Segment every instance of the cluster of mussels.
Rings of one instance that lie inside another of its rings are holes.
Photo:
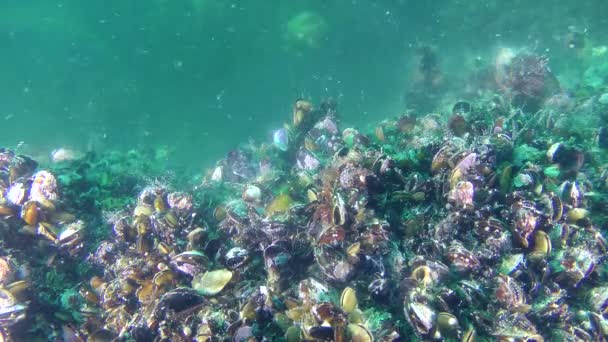
[[[5,149],[0,149],[0,340],[11,340],[11,327],[22,323],[27,315],[31,300],[37,301],[31,296],[32,268],[38,268],[40,260],[44,260],[50,267],[56,258],[72,258],[83,248],[83,234],[84,222],[66,211],[59,195],[56,177],[47,170],[36,171],[37,163],[29,158]],[[35,303],[37,308],[29,310],[30,313],[36,311],[40,303]]]
[[[509,105],[509,101],[493,93],[473,103],[458,101],[447,118],[438,114],[419,116],[409,113],[380,123],[369,135],[352,128],[339,129],[337,105],[329,99],[317,108],[304,99],[293,104],[293,122],[275,132],[272,144],[248,145],[230,152],[192,191],[180,192],[157,182],[142,189],[134,204],[107,215],[113,236],[96,246],[85,262],[95,266],[96,275],[65,297],[73,315],[62,318],[62,339],[73,341],[310,341],[499,340],[503,341],[604,340],[608,335],[608,268],[606,262],[605,211],[608,207],[608,160],[597,130],[566,139],[569,125],[557,124],[577,110],[577,106],[526,113]],[[72,259],[89,241],[82,239],[83,223],[64,211],[53,175],[45,170],[35,173],[36,162],[2,149],[0,153],[0,232],[2,236],[0,262],[0,324],[6,337],[10,326],[24,320],[27,305],[28,263],[49,254]]]
[[[149,186],[140,193],[136,205],[111,215],[114,238],[103,242],[89,259],[103,270],[81,288],[80,312],[87,318],[73,333],[94,340],[237,341],[274,340],[299,341],[328,340],[340,341],[457,340],[494,339],[507,341],[600,340],[608,336],[608,274],[605,261],[606,245],[602,232],[607,184],[600,150],[590,151],[571,141],[556,141],[546,122],[552,118],[541,111],[527,114],[508,107],[498,95],[476,103],[458,102],[447,121],[435,114],[419,117],[409,114],[380,123],[369,136],[351,128],[339,130],[335,102],[325,101],[317,110],[309,101],[299,100],[294,104],[293,123],[275,132],[273,145],[247,146],[230,152],[191,193],[171,192],[163,185]]]

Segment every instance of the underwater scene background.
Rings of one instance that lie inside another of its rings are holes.
[[[412,83],[421,47],[433,47],[447,88],[457,98],[467,83],[465,79],[469,70],[492,63],[500,47],[525,48],[551,55],[551,69],[568,84],[580,82],[582,73],[591,63],[589,50],[602,43],[606,33],[605,1],[545,1],[432,1],[299,1],[279,2],[257,1],[108,1],[84,4],[80,1],[26,1],[6,0],[0,14],[2,53],[0,98],[4,132],[0,140],[4,145],[15,146],[21,142],[27,152],[46,157],[52,149],[64,146],[79,150],[166,146],[171,160],[182,165],[208,165],[238,143],[269,140],[273,129],[281,125],[290,108],[289,99],[302,96],[314,98],[333,97],[340,101],[344,120],[350,125],[362,126],[383,118],[400,114],[407,106],[404,95]],[[588,43],[583,50],[568,48],[568,40],[574,32],[582,34]]]
[[[606,261],[608,219],[608,1],[361,1],[226,1],[222,0],[76,1],[5,1],[0,7],[0,341],[545,341],[599,341],[608,338],[608,267]]]

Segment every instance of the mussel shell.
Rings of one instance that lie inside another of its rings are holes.
[[[577,172],[583,165],[585,160],[583,151],[577,148],[568,146],[565,144],[559,142],[552,145],[547,152],[547,156],[550,162],[557,163],[560,165],[560,170],[568,172],[572,171]]]
[[[14,208],[6,204],[0,204],[0,217],[7,217],[14,216],[16,212]]]
[[[175,282],[176,276],[174,272],[169,269],[165,269],[158,272],[154,275],[153,280],[152,280],[155,286],[159,286],[160,287],[169,285]]]
[[[317,239],[318,245],[336,245],[344,241],[346,233],[344,227],[336,225],[326,225],[320,233]]]
[[[543,212],[548,212],[550,222],[557,222],[562,218],[564,209],[562,201],[560,197],[553,194],[549,194],[546,207],[547,210]]]
[[[326,325],[322,326],[314,326],[310,328],[309,327],[308,333],[310,336],[316,339],[327,340],[331,341],[334,337],[334,328],[330,326],[324,326]]]
[[[85,338],[76,327],[71,324],[62,324],[61,328],[62,330],[62,337],[64,341],[83,342],[85,341]]]
[[[245,249],[237,247],[234,247],[227,252],[225,258],[225,264],[228,268],[235,269],[240,267],[245,264],[248,260],[249,256],[249,252]]]
[[[59,234],[58,239],[60,243],[68,245],[76,240],[80,239],[81,232],[84,228],[84,223],[81,221],[77,221],[77,222],[70,224]]]
[[[154,198],[153,205],[155,211],[161,213],[166,211],[167,209],[167,204],[163,196],[162,195],[158,195]]]
[[[219,269],[221,270],[208,271],[203,274],[200,274],[194,277],[192,281],[192,287],[202,294],[205,295],[214,295],[222,291],[224,288],[230,281],[233,277],[233,272],[229,270],[225,269]]]
[[[73,222],[76,221],[76,216],[73,214],[63,211],[55,211],[49,216],[49,220],[51,223],[58,224],[68,224]]]
[[[180,262],[194,264],[201,264],[206,265],[209,261],[207,257],[204,253],[198,251],[190,250],[191,251],[186,251],[176,255],[170,259],[175,262]]]
[[[87,338],[87,342],[108,342],[112,341],[116,338],[115,334],[108,330],[104,329],[100,329],[90,334]]]
[[[39,222],[36,226],[36,234],[41,236],[45,238],[54,243],[58,242],[58,238],[56,233],[57,229],[57,228],[46,222]]]
[[[8,308],[13,306],[17,304],[17,300],[13,294],[8,290],[4,288],[0,288],[0,308]]]
[[[455,103],[452,109],[452,114],[466,114],[471,112],[472,108],[471,104],[469,102],[465,101],[457,101],[459,102]]]
[[[425,304],[416,302],[410,302],[405,304],[405,314],[410,324],[419,334],[423,335],[427,335],[432,332],[436,317],[436,314],[434,310]]]
[[[349,257],[356,257],[359,253],[361,249],[361,244],[360,242],[356,242],[352,244],[347,248],[346,252]]]
[[[7,285],[6,288],[15,298],[22,298],[23,293],[28,289],[30,285],[29,281],[25,280],[19,280]]]
[[[350,323],[352,324],[348,324],[347,329],[348,336],[349,336],[351,341],[364,342],[373,342],[374,340],[373,336],[369,330],[365,326],[361,324],[354,324]]]
[[[457,137],[461,137],[466,133],[467,129],[467,123],[462,113],[456,113],[451,116],[448,120],[448,127],[451,132]]]
[[[145,281],[136,291],[136,295],[140,302],[144,303],[148,303],[152,301],[154,299],[155,287],[153,282],[151,281]]]
[[[344,205],[340,205],[340,203],[336,203],[333,208],[332,211],[332,223],[335,225],[340,226],[345,224],[346,222],[346,212]]]
[[[431,273],[432,272],[430,268],[425,265],[424,265],[416,267],[411,274],[411,278],[415,280],[416,282],[424,287],[428,286],[434,282],[434,280]]]
[[[537,259],[541,259],[547,257],[551,252],[552,247],[551,245],[551,241],[549,237],[545,232],[541,230],[536,230],[534,237],[534,245],[532,250],[528,257],[533,260]]]
[[[572,209],[568,210],[567,215],[568,222],[573,223],[575,223],[588,217],[590,213],[587,209],[581,208],[570,208]]]
[[[473,327],[469,327],[464,333],[461,339],[462,342],[473,342],[475,341],[476,333],[475,329]]]
[[[178,288],[164,294],[158,301],[153,309],[151,316],[160,321],[164,319],[167,313],[171,312],[178,313],[192,308],[205,302],[205,298],[195,290],[190,288],[185,288]]]
[[[440,330],[445,333],[457,330],[459,325],[458,320],[453,314],[446,312],[441,312],[437,314],[437,325]]]
[[[21,213],[21,217],[27,224],[31,226],[35,226],[38,223],[40,214],[40,209],[38,203],[34,201],[28,201],[22,206]]]
[[[16,155],[12,160],[9,169],[9,182],[11,184],[21,177],[27,177],[32,174],[37,167],[38,163],[30,158],[26,156],[22,155]]]
[[[356,292],[353,288],[349,287],[346,287],[343,291],[341,295],[340,302],[342,308],[346,313],[350,313],[354,311],[357,307],[358,303],[357,299]]]
[[[346,312],[341,308],[331,303],[325,302],[315,306],[312,311],[316,319],[321,323],[326,321],[332,323],[339,322],[343,322],[346,317]]]
[[[431,167],[431,172],[434,173],[439,171],[440,170],[448,167],[448,161],[451,147],[449,145],[445,145],[437,151],[432,160]]]
[[[89,281],[89,285],[94,289],[98,289],[105,283],[104,279],[98,276],[93,276]]]
[[[163,255],[169,255],[173,250],[171,247],[163,242],[158,242],[157,246],[157,250]]]
[[[141,254],[144,254],[150,252],[153,248],[153,240],[147,235],[139,235],[136,240],[136,251]]]
[[[151,229],[151,221],[149,217],[142,215],[140,216],[136,216],[136,217],[133,223],[137,232],[138,236],[141,236],[147,234]]]
[[[174,228],[178,226],[179,222],[176,216],[172,211],[168,211],[163,217],[164,221],[170,228]]]
[[[286,342],[301,342],[302,338],[302,331],[300,327],[292,325],[288,328],[287,329],[284,336]]]
[[[137,217],[138,216],[143,216],[147,217],[152,216],[154,212],[154,207],[151,205],[145,204],[141,204],[137,206],[136,206],[133,211],[133,216]]]
[[[584,198],[584,193],[580,186],[578,182],[574,181],[573,182],[569,181],[566,181],[560,185],[559,190],[560,196],[563,202],[567,204],[574,206],[572,207],[577,207],[581,206]]]

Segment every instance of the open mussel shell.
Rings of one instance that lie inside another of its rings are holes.
[[[458,320],[453,314],[446,312],[439,312],[437,315],[437,326],[443,334],[448,334],[458,330],[459,326]]]
[[[55,243],[59,242],[57,234],[58,229],[50,224],[46,222],[39,222],[36,226],[36,234],[41,236],[51,242]]]
[[[559,192],[561,199],[564,203],[569,205],[573,207],[580,207],[583,205],[584,195],[584,191],[578,181],[564,181],[559,187]]]
[[[176,274],[170,269],[164,269],[162,270],[161,270],[155,274],[152,281],[155,286],[160,287],[169,286],[173,284],[176,280]]]
[[[333,209],[332,210],[332,222],[334,225],[341,226],[345,224],[346,224],[347,219],[347,215],[345,206],[343,201],[340,197],[334,205]]]
[[[427,336],[432,332],[436,322],[437,315],[434,309],[432,308],[423,301],[419,301],[413,292],[412,294],[405,298],[404,305],[404,312],[408,322],[410,325],[419,336]]]
[[[472,111],[472,107],[470,103],[466,101],[459,101],[454,104],[454,105],[452,109],[452,114],[467,114],[471,112]]]
[[[548,235],[543,231],[537,230],[534,235],[534,245],[532,250],[527,257],[532,260],[539,260],[547,257],[551,252],[552,248],[551,241]]]
[[[432,277],[432,272],[431,268],[425,265],[422,265],[417,267],[413,270],[410,278],[415,281],[416,285],[419,285],[423,287],[427,287],[432,284],[435,280],[433,276]]]
[[[84,222],[80,221],[77,221],[67,225],[61,232],[58,237],[58,241],[62,246],[69,247],[74,245],[80,242],[83,229],[84,229]]]
[[[207,257],[204,253],[193,250],[189,250],[191,251],[186,251],[176,255],[171,258],[172,261],[176,262],[194,264],[206,265],[209,261]]]
[[[587,209],[581,208],[570,208],[572,209],[568,210],[567,215],[568,222],[573,223],[577,223],[577,222],[586,218],[589,216],[589,212]]]
[[[6,290],[8,290],[15,298],[19,299],[23,298],[24,294],[24,292],[28,289],[30,285],[29,281],[25,280],[18,280],[6,286]]]
[[[546,194],[542,194],[540,201],[543,210],[542,211],[548,219],[551,224],[558,221],[562,218],[564,210],[563,202],[560,197],[552,193],[548,195]]]
[[[229,283],[233,276],[233,272],[224,268],[219,270],[209,271],[202,274],[196,275],[192,281],[192,287],[204,295],[214,295],[222,291],[227,284]]]
[[[153,215],[155,210],[153,206],[152,205],[144,204],[140,204],[134,208],[133,213],[133,217],[142,216],[148,217]]]
[[[374,340],[373,336],[369,330],[365,326],[361,324],[352,324],[352,323],[347,325],[347,334],[351,341],[364,342],[373,342]]]
[[[349,287],[346,287],[343,291],[341,295],[340,302],[342,308],[346,313],[350,313],[354,311],[357,307],[358,306],[358,302],[356,294],[356,292],[353,288]]]
[[[226,253],[225,258],[225,264],[228,268],[232,269],[236,269],[244,265],[248,261],[249,257],[249,251],[243,248],[237,247],[233,247]]]
[[[139,301],[143,303],[147,303],[151,302],[154,298],[155,292],[155,285],[154,281],[146,281],[141,284],[141,285],[136,291],[136,295]]]
[[[39,204],[34,201],[28,201],[22,206],[21,211],[21,217],[27,224],[31,226],[35,226],[38,222],[40,217],[40,211]]]

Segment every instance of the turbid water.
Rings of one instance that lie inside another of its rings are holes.
[[[9,1],[4,2],[0,13],[1,51],[0,115],[3,131],[0,141],[4,146],[22,145],[22,151],[46,157],[50,150],[64,146],[79,150],[128,149],[136,147],[167,146],[173,162],[198,167],[207,166],[237,144],[270,139],[272,129],[281,125],[291,108],[290,99],[302,96],[312,98],[334,97],[340,102],[344,122],[361,127],[371,120],[401,114],[409,107],[403,96],[412,82],[418,50],[421,46],[432,46],[437,52],[447,88],[463,87],[463,69],[473,66],[478,58],[490,59],[499,47],[530,47],[539,52],[551,51],[552,68],[562,73],[579,74],[583,57],[568,49],[564,39],[572,29],[582,32],[592,42],[601,44],[606,32],[606,4],[602,1],[534,1],[437,1],[426,3],[415,1],[290,1],[285,3],[262,1],[106,1],[96,4],[73,1]]]
[[[5,0],[0,7],[0,341],[366,341],[604,341],[608,336],[608,70],[608,1],[497,1],[319,0],[269,1],[253,0],[27,1]]]

